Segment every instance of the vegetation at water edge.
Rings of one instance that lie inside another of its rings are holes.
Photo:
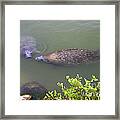
[[[94,75],[91,76],[91,79],[87,79],[82,77],[77,74],[74,78],[69,76],[66,76],[65,79],[67,82],[68,84],[69,82],[69,87],[65,86],[64,83],[57,82],[57,85],[61,91],[61,92],[56,91],[58,90],[48,91],[43,99],[46,100],[99,100],[100,98],[100,82],[98,78]]]

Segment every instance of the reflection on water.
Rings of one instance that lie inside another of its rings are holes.
[[[29,36],[33,37],[36,43],[36,51],[41,53],[42,54],[48,53],[51,52],[65,48],[80,48],[95,49],[99,49],[100,47],[100,22],[98,21],[70,21],[34,21],[22,20],[20,23],[20,29],[21,37],[24,36]],[[52,89],[57,89],[56,83],[57,81],[64,82],[64,77],[67,75],[75,76],[78,73],[84,77],[88,77],[88,78],[93,74],[94,74],[99,77],[100,75],[100,63],[84,64],[83,64],[76,66],[61,66],[50,64],[49,64],[42,62],[38,62],[33,59],[26,59],[22,57],[21,58],[21,64],[20,62],[21,68],[21,85],[22,85],[27,82],[35,80],[40,82],[42,85],[51,90]]]

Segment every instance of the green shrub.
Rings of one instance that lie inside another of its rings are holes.
[[[76,78],[69,77],[71,76],[66,76],[65,81],[66,79],[69,84],[69,87],[67,87],[62,83],[58,82],[57,85],[60,89],[63,92],[57,92],[56,90],[50,91],[49,90],[47,94],[46,92],[46,97],[45,95],[44,100],[99,100],[100,98],[100,81],[96,78],[97,77],[93,75],[92,74],[91,79],[87,79],[79,76],[79,74],[78,74],[74,77]]]

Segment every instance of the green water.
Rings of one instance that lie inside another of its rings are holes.
[[[51,52],[65,48],[82,48],[95,49],[99,49],[100,47],[100,21],[91,20],[87,21],[86,20],[82,21],[67,21],[69,20],[63,21],[51,21],[53,20],[45,21],[21,20],[20,25],[20,32],[21,36],[31,36],[36,39],[37,43],[37,47],[40,51],[41,50],[40,45],[41,43],[45,45],[48,49],[44,52],[47,53]],[[21,79],[20,81],[21,85],[22,85],[27,82],[34,81],[32,80],[38,81],[45,87],[50,90],[54,89],[58,89],[56,85],[57,81],[61,82],[65,82],[64,77],[67,75],[75,76],[78,72],[81,76],[85,77],[90,78],[91,74],[95,74],[96,76],[100,77],[100,62],[89,64],[83,64],[76,66],[60,66],[49,64],[42,62],[38,62],[30,59],[26,59],[22,57],[21,56],[20,71],[21,71],[20,75]]]

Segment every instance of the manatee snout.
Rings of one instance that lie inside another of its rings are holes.
[[[20,52],[23,57],[28,58],[32,58],[32,54],[36,52],[36,41],[33,37],[27,36],[23,36],[21,37],[20,46]]]
[[[39,61],[44,61],[44,57],[41,55],[34,58],[36,59],[34,60]]]
[[[24,57],[27,58],[32,58],[32,51],[28,50],[25,50],[23,53]]]

